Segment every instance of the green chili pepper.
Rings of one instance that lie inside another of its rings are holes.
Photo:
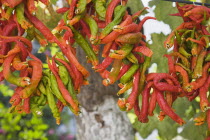
[[[205,59],[205,61],[210,61],[210,53],[208,53]]]
[[[115,59],[113,64],[112,67],[110,74],[109,73],[108,78],[103,80],[103,84],[106,86],[110,84],[112,84],[117,80],[118,74],[119,74],[122,62],[122,59]]]
[[[190,63],[188,59],[180,53],[178,52],[174,52],[170,54],[170,55],[179,57],[184,65],[185,66],[188,68],[190,68]]]
[[[20,24],[23,29],[28,29],[28,28],[33,26],[25,19],[24,12],[24,4],[22,3],[18,5],[17,5],[15,9],[16,11],[17,17],[16,15],[18,23]]]
[[[75,11],[75,14],[80,14],[84,12],[86,8],[87,2],[87,0],[79,0],[77,4],[77,7]]]
[[[106,5],[106,0],[96,0],[95,3],[96,12],[99,16],[100,17],[104,19],[106,14],[106,9],[105,5],[106,7],[105,3]]]
[[[132,50],[133,49],[133,45],[131,44],[124,44],[121,48],[120,50],[115,50],[110,52],[109,57],[117,59],[122,59],[126,57]]]
[[[129,53],[126,57],[129,61],[135,64],[138,64],[138,60],[133,53]]]
[[[98,37],[98,26],[96,22],[91,16],[87,15],[84,17],[85,22],[89,25],[89,26],[91,33],[91,35],[90,40],[91,44],[97,44],[99,40],[98,41],[97,35]]]
[[[41,105],[42,106],[43,106],[47,103],[47,99],[45,95],[43,94],[41,94],[41,96],[37,103]]]
[[[141,78],[140,76],[139,87],[139,92],[141,93],[143,90],[146,77],[145,78],[145,73],[148,68],[149,68],[151,60],[151,57],[149,57],[145,56],[145,60],[143,64],[143,65],[140,70],[141,74],[140,73]]]
[[[44,85],[42,80],[41,80],[38,85],[38,88],[40,92],[44,94],[45,93],[46,93],[45,85]]]
[[[33,27],[29,28],[28,28],[26,32],[27,32],[26,38],[29,40],[33,40],[35,36],[35,28]]]
[[[63,98],[62,94],[59,89],[58,86],[56,79],[56,77],[52,74],[50,74],[51,87],[50,85],[53,94],[64,104],[62,105],[66,105],[67,103],[65,99]]]
[[[203,64],[204,59],[207,53],[207,52],[208,51],[204,50],[199,54],[195,68],[192,75],[192,78],[198,78],[202,76]]]
[[[102,39],[110,33],[113,29],[113,27],[121,22],[126,10],[126,7],[125,6],[121,6],[121,7],[118,13],[116,13],[116,15],[113,20],[113,21],[108,24],[101,32],[99,39]]]
[[[197,56],[198,54],[198,47],[197,43],[193,43],[192,46],[191,53],[193,56]]]
[[[186,51],[184,45],[181,45],[179,48],[179,53],[188,58],[192,57],[191,56],[191,54]]]
[[[125,84],[131,79],[137,70],[138,70],[139,66],[138,64],[133,64],[125,74],[121,77],[120,82],[120,83]]]
[[[50,108],[53,115],[56,120],[56,124],[60,124],[60,118],[61,120],[60,115],[60,114],[58,109],[56,105],[55,98],[54,100],[54,95],[53,95],[51,90],[50,87],[51,83],[49,78],[47,76],[46,78],[48,82],[46,88],[46,94],[48,103]]]
[[[60,65],[58,68],[58,72],[61,79],[65,86],[68,84],[69,80],[69,76],[68,71],[65,66]]]
[[[30,109],[31,111],[35,116],[40,117],[43,115],[43,111],[40,109],[39,105],[35,102],[34,98],[31,98],[30,101]]]
[[[77,103],[79,106],[79,103],[77,98],[77,94],[74,88],[74,86],[71,78],[69,76],[69,81],[67,87],[68,90],[75,103]]]
[[[62,53],[58,52],[56,52],[56,56],[61,59],[65,61],[65,62],[69,62],[64,56]],[[58,62],[57,60],[56,63]]]
[[[7,7],[6,14],[5,12],[4,19],[5,17],[8,21],[11,16],[14,9],[15,8]]]
[[[97,59],[96,55],[89,44],[83,36],[76,30],[71,26],[71,28],[74,34],[74,38],[76,42],[77,42],[80,47],[82,47],[82,48],[85,52],[88,58],[88,60],[89,60],[91,61],[93,66],[97,65],[98,63],[98,57]]]
[[[178,31],[176,29],[175,33],[176,39],[179,45],[180,43],[181,45],[182,39],[181,41],[181,36],[180,36]]]

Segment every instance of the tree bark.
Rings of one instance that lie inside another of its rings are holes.
[[[83,86],[79,95],[79,99],[81,106],[81,114],[76,117],[77,127],[77,139],[80,140],[134,140],[134,134],[132,126],[127,117],[126,112],[121,112],[117,105],[117,99],[116,94],[119,89],[118,88],[117,84],[106,87],[102,85],[102,79],[99,74],[95,72],[92,69],[90,64],[86,64],[86,62],[80,62],[89,70],[90,74],[88,80],[91,85]],[[78,54],[81,60],[87,60],[84,58],[82,58],[83,52],[79,51]]]

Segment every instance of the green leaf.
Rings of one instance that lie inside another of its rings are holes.
[[[13,90],[9,89],[9,87],[4,84],[1,84],[0,87],[0,93],[2,93],[4,97],[5,96],[12,96],[14,92]]]
[[[140,0],[128,0],[127,5],[127,7],[129,7],[131,11],[132,15],[133,14],[140,10],[144,8],[144,6]],[[146,14],[148,12],[143,12],[142,15]]]
[[[172,2],[170,2],[159,0],[154,0],[149,2],[149,6],[156,6],[154,11],[155,15],[155,17],[156,17],[158,21],[162,21],[167,24],[169,24],[169,25],[172,29],[172,30],[174,29],[183,22],[182,18],[181,17],[171,16],[168,14],[173,14],[178,12],[177,8],[172,6]]]
[[[166,50],[163,46],[163,43],[166,37],[165,35],[161,33],[161,34],[154,33],[151,35],[152,41],[153,39],[153,44],[151,45],[149,45],[153,52],[152,61],[151,59],[151,64],[154,63],[158,64],[157,65],[157,73],[167,73],[168,71],[167,60],[168,59],[162,56],[167,53],[167,48]]]
[[[140,134],[142,138],[146,138],[151,134],[154,129],[157,129],[158,131],[159,137],[162,139],[168,140],[174,138],[177,134],[177,128],[180,126],[177,124],[172,120],[168,117],[166,117],[163,121],[159,121],[157,117],[157,114],[153,115],[155,116],[149,117],[149,122],[147,123],[143,123],[139,122],[136,118],[135,124],[134,122],[133,126]]]
[[[181,136],[190,140],[204,140],[205,138],[205,134],[207,129],[207,125],[205,124],[204,124],[200,126],[195,126],[193,121],[189,121],[185,126],[184,124],[184,128],[183,130],[180,134]]]

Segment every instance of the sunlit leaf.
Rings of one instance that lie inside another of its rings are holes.
[[[151,64],[154,63],[158,64],[157,65],[157,73],[164,73],[165,71],[165,74],[168,70],[167,69],[167,58],[163,57],[163,55],[167,53],[167,48],[166,50],[163,46],[163,41],[165,40],[166,36],[161,33],[161,34],[154,33],[150,36],[152,36],[153,43],[154,44],[150,45],[151,50],[152,48],[153,53],[152,60],[151,59]]]
[[[151,7],[154,6],[155,6],[155,11],[154,9],[155,17],[156,17],[158,21],[162,21],[167,24],[172,28],[170,29],[175,29],[178,25],[182,23],[183,21],[181,17],[171,16],[168,14],[173,14],[178,12],[176,7],[174,7],[172,6],[172,2],[165,1],[159,0],[152,0],[154,1],[150,1],[149,4]]]
[[[140,0],[128,0],[127,7],[129,7],[131,11],[132,15],[133,14],[138,11],[144,8],[144,6]],[[146,10],[140,15],[143,15],[147,13]]]

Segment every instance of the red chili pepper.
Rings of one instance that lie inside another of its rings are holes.
[[[5,60],[3,64],[3,74],[5,79],[9,82],[18,86],[23,87],[24,87],[30,84],[30,78],[28,77],[16,77],[12,72],[10,66],[11,68],[11,63],[13,59],[15,56],[15,54],[8,56]]]
[[[30,53],[32,50],[32,46],[31,42],[27,39],[23,37],[19,36],[4,36],[0,35],[0,38],[4,39],[5,44],[6,43],[13,42],[17,42],[19,39],[21,41],[29,47],[27,48]]]
[[[150,91],[151,87],[153,84],[153,82],[151,82],[147,83],[147,84],[142,92],[142,105],[141,109],[142,107],[141,112],[139,117],[139,121],[143,123],[147,123],[148,121],[148,113],[149,103]]]
[[[13,105],[11,106],[16,106],[21,103],[22,99],[20,97],[19,92],[24,88],[20,87],[16,87],[18,88],[15,88],[14,93],[11,98],[10,97],[9,103]]]
[[[184,121],[175,113],[174,112],[171,108],[167,103],[166,100],[165,100],[163,95],[162,92],[158,91],[157,92],[157,101],[160,107],[168,116],[179,124],[182,125],[186,122]]]
[[[63,7],[58,9],[55,11],[59,14],[62,14],[68,11],[70,8],[66,7]]]
[[[132,65],[131,63],[127,64],[124,64],[120,70],[120,71],[117,78],[118,80],[129,70]]]
[[[179,72],[182,77],[182,83],[183,81],[182,85],[183,83],[183,89],[187,92],[191,92],[192,90],[192,88],[189,84],[189,78],[188,74],[181,66],[175,65],[175,71],[178,72]]]
[[[156,90],[158,89],[154,88],[153,87],[153,91],[152,94],[150,98],[148,110],[148,114],[149,116],[153,116],[155,114],[153,112],[156,106],[157,98],[157,91]]]
[[[140,72],[138,69],[137,71],[134,75],[133,82],[132,90],[127,100],[126,106],[126,110],[128,111],[132,109],[134,106],[136,99],[137,101],[138,95],[138,88],[140,76]]]
[[[24,99],[30,97],[36,89],[38,85],[40,80],[41,80],[42,76],[42,63],[39,62],[34,60],[29,60],[28,63],[28,65],[32,67],[33,68],[31,80],[31,84],[23,89],[20,93],[20,96]]]
[[[210,66],[210,62],[207,63],[203,66],[202,75],[200,78],[196,79],[197,80],[190,83],[190,84],[194,90],[195,90],[203,86],[205,82],[208,77],[208,70]]]
[[[53,56],[52,59],[52,66],[54,70],[58,73],[59,70],[55,61],[55,56]]]
[[[119,0],[112,0],[109,4],[106,10],[106,14],[105,17],[106,24],[108,24],[112,21],[112,17],[114,12],[115,7],[119,4],[118,3],[122,2]]]
[[[174,61],[175,60],[173,60],[171,55],[166,54],[164,55],[168,60],[168,64],[169,74],[176,78],[175,68]]]
[[[186,41],[189,41],[194,42],[203,46],[203,48],[206,44],[203,42],[202,41],[191,38],[187,38]]]
[[[113,30],[120,33],[120,34],[124,34],[132,32],[138,32],[137,28],[138,30],[138,24],[134,23],[131,23],[131,24],[124,26],[117,25],[113,27]]]
[[[24,98],[23,105],[23,111],[28,114],[30,113],[30,98],[26,98],[25,100]]]
[[[59,45],[63,53],[64,55],[65,53],[65,55],[71,64],[74,64],[78,70],[82,73],[84,77],[86,77],[90,74],[89,73],[78,61],[68,46],[65,45],[60,43],[61,42],[57,42]]]
[[[145,46],[138,46],[136,47],[131,51],[135,52],[139,52],[146,56],[151,57],[153,54],[152,50]]]
[[[82,28],[81,33],[85,33],[83,34],[87,35],[88,38],[92,37],[91,36],[90,28],[89,27],[86,22],[83,22],[85,21],[81,19],[79,22],[81,24]]]
[[[110,57],[106,57],[102,62],[102,63],[95,66],[94,68],[96,72],[100,72],[103,71],[112,63],[114,59]]]
[[[34,27],[38,29],[49,42],[54,42],[56,40],[55,36],[51,33],[50,29],[45,26],[37,17],[31,15],[27,9],[24,10],[26,11],[24,11],[26,15],[26,16],[34,26]]]
[[[120,34],[119,32],[113,31],[112,32],[101,40],[101,43],[104,44],[114,41]],[[132,17],[131,16],[127,16],[127,17],[124,21],[123,20],[119,26],[123,26],[121,27],[128,25],[132,23]]]
[[[139,117],[141,112],[139,105],[139,103],[138,99],[137,99],[134,104],[134,112],[138,118],[139,121]]]
[[[158,90],[163,91],[177,92],[181,92],[182,90],[178,81],[173,77],[166,73],[158,73],[156,77],[154,79],[154,85]],[[167,79],[167,78],[171,79],[173,81],[174,85],[171,85],[167,83],[162,82],[158,82],[162,79]]]
[[[206,119],[208,127],[207,136],[208,136],[206,140],[209,140],[210,136],[210,109],[208,109],[207,112],[207,121]],[[207,106],[210,107],[210,104]]]
[[[34,13],[37,9],[35,5],[35,4],[34,0],[27,0],[27,8],[30,13],[30,14],[34,14]]]
[[[46,5],[50,4],[49,3],[49,0],[38,0],[41,2]]]
[[[139,18],[139,17],[142,13],[144,11],[147,9],[150,9],[148,7],[144,7],[142,10],[138,11],[132,15],[132,18],[134,22],[137,18]]]
[[[100,76],[104,79],[107,79],[110,73],[108,70],[103,70],[105,71],[99,72]]]
[[[59,100],[58,99],[56,105],[60,113],[61,111],[62,113],[62,111],[64,107],[63,103]]]
[[[148,19],[152,19],[157,20],[155,19],[157,18],[148,16],[144,18],[143,18],[138,25],[138,26],[137,30],[140,31],[142,30],[143,26],[143,25]]]
[[[210,104],[207,97],[207,93],[210,86],[210,76],[208,76],[208,78],[205,82],[205,84],[201,87],[199,89],[200,105],[200,107],[201,111],[205,112],[206,111],[209,109],[208,106]]]
[[[14,0],[16,1],[12,0],[2,0],[2,2],[1,0],[2,4],[6,5],[12,8],[13,8],[22,2],[24,0]]]
[[[119,108],[123,111],[127,110],[126,109],[126,107],[127,99],[123,98],[119,98],[117,103]]]
[[[21,70],[25,69],[28,65],[26,62],[22,62],[19,55],[18,54],[13,58],[12,65],[16,70]]]

